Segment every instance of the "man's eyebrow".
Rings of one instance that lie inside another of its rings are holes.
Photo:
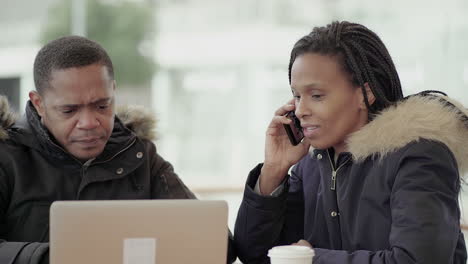
[[[111,101],[112,99],[111,97],[107,97],[107,98],[98,99],[98,100],[91,102],[91,104],[96,104],[107,103]]]
[[[113,99],[110,97],[106,97],[108,98],[102,98],[94,101],[88,104],[90,105],[94,105],[98,104],[107,103],[111,101]],[[64,104],[62,105],[58,105],[57,108],[76,108],[84,105],[82,104]]]
[[[80,104],[65,104],[61,105],[57,105],[56,108],[76,108],[80,106]]]

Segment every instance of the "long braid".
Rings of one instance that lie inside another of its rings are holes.
[[[359,36],[362,40],[367,42],[369,46],[377,51],[381,48],[383,52],[381,54],[384,59],[385,59],[386,63],[383,68],[385,69],[390,68],[390,70],[395,71],[396,71],[395,67],[386,47],[385,47],[380,39],[375,33],[371,31],[367,33],[373,37],[368,37],[368,35],[358,31],[352,30],[350,30],[348,34],[354,35],[354,34]],[[367,53],[367,55],[373,55],[373,53]],[[399,80],[397,77],[397,82],[399,85]],[[391,76],[393,75],[388,75]],[[392,80],[393,82],[393,77]]]
[[[380,98],[382,102],[379,102],[385,105],[389,105],[390,103],[383,92],[382,89],[378,89],[381,87],[375,77],[372,68],[369,63],[368,58],[365,51],[363,49],[359,44],[353,41],[350,41],[351,46],[355,48],[358,52],[360,59],[363,63],[366,70],[364,72],[365,76],[364,77],[367,81],[368,79],[369,86],[371,90],[374,94],[376,97]],[[365,91],[363,91],[364,93],[364,97],[367,99]]]
[[[356,61],[350,50],[350,49],[347,44],[342,44],[342,46],[344,50],[346,55],[344,56],[348,55],[349,61],[350,63],[348,67],[355,73],[355,77],[353,78],[357,79],[357,82],[361,87],[365,101],[364,99],[367,109],[371,109],[371,107],[369,103],[366,91],[365,92],[364,82],[361,71],[358,66]]]
[[[346,22],[334,22],[324,27],[315,27],[310,34],[306,35],[297,42],[292,50],[288,70],[289,83],[291,80],[291,72],[292,66],[296,58],[305,53],[314,53],[333,56],[337,55],[341,60],[343,68],[350,74],[353,84],[361,87],[366,105],[370,113],[374,114],[382,110],[403,98],[399,77],[392,59],[387,49],[377,34],[362,25]],[[376,98],[372,105],[369,104],[365,87],[366,82]]]

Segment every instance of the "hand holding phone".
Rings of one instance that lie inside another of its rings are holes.
[[[303,140],[302,128],[299,120],[294,113],[295,107],[293,98],[288,103],[277,109],[274,116],[267,129],[265,143],[265,157],[259,178],[261,194],[268,194],[278,187],[284,179],[288,173],[289,169],[308,153],[310,145],[308,142]]]
[[[283,124],[289,139],[292,145],[296,146],[297,145],[301,142],[304,137],[300,121],[296,116],[294,112],[295,111],[289,111],[285,116],[292,120],[292,124]]]

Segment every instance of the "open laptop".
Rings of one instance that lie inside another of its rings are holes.
[[[228,236],[227,216],[228,212],[226,201],[174,200],[119,200],[117,201],[59,201],[52,204],[50,214],[50,264],[57,264],[168,264],[192,264],[196,263],[211,264],[218,264],[226,262]]]

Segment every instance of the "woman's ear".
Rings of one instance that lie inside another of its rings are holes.
[[[370,88],[369,84],[367,82],[365,83],[364,84],[364,89],[366,93],[367,98],[369,105],[373,105],[373,104],[375,101],[375,97],[371,89]],[[364,96],[362,94],[362,88],[361,90],[360,88],[362,97],[361,104],[361,108],[366,109],[367,109]]]

